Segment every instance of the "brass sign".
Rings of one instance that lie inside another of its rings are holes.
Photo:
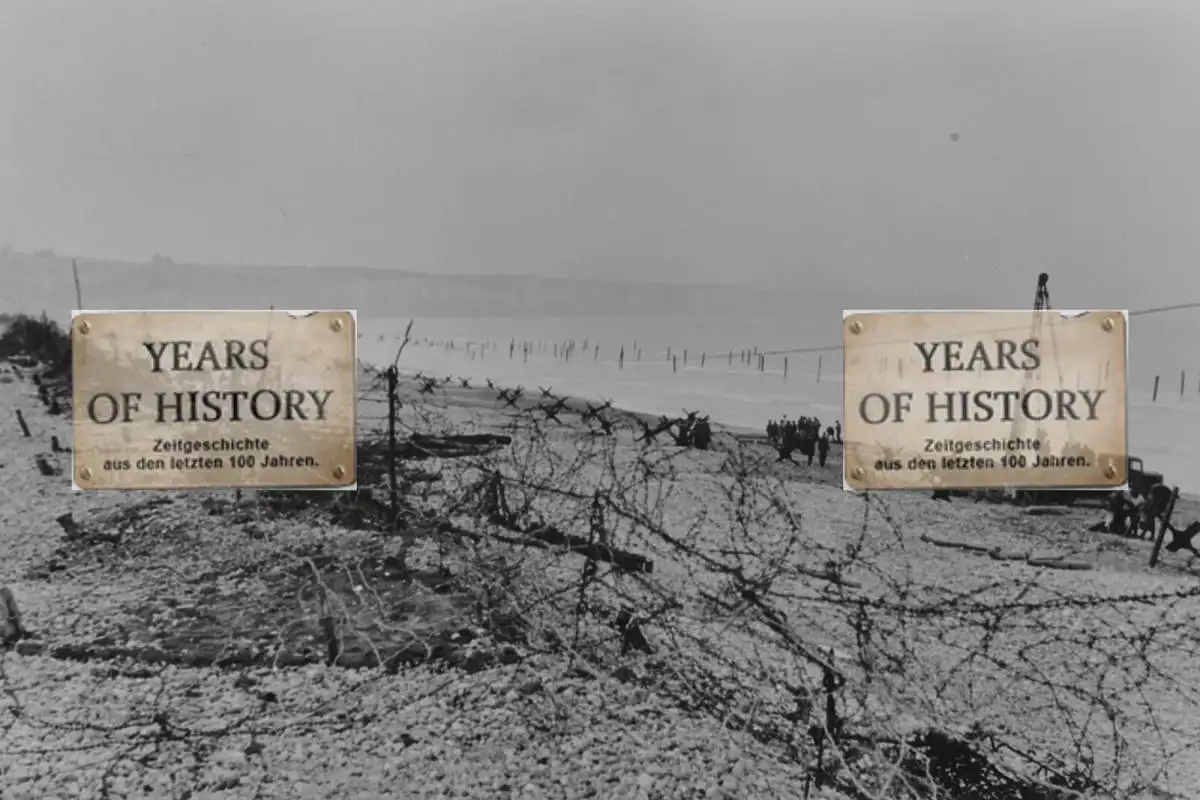
[[[357,319],[354,311],[154,311],[74,312],[72,323],[74,453],[73,482],[77,490],[228,488],[267,489],[353,489],[356,484]]]
[[[845,312],[844,317],[844,487],[851,490],[901,490],[1114,488],[1127,483],[1127,402],[1126,391],[1127,317],[1124,311],[936,311],[932,312]]]

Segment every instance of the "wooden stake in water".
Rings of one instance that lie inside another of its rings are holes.
[[[687,362],[687,354],[688,350],[684,349],[683,354],[683,362],[686,366]]]
[[[624,348],[622,345],[619,354],[618,365],[619,369],[623,369],[624,355]]]
[[[1156,402],[1159,390],[1160,376],[1155,375],[1152,398],[1152,402]]]
[[[784,365],[783,376],[785,380],[788,377],[789,365],[789,360],[787,356],[785,356],[784,361]]]
[[[677,361],[677,357],[672,356],[673,373],[678,371],[677,370],[678,365]]]
[[[1180,397],[1184,397],[1185,391],[1186,371],[1181,371],[1180,384]]]
[[[731,369],[732,363],[732,350],[730,350],[728,354],[728,367],[730,367]]]
[[[823,357],[819,355],[818,357],[818,361],[816,378],[816,382],[820,384],[823,362]]]

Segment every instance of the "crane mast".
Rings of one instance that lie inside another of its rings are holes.
[[[1039,275],[1033,306],[1034,313],[1029,338],[1041,342],[1044,317],[1043,312],[1051,310],[1051,303],[1048,285],[1049,274],[1044,272]],[[1018,415],[1013,424],[1012,435],[1013,439],[1023,438],[1025,431],[1025,421],[1022,415]],[[1027,389],[1031,383],[1035,382],[1035,372],[1030,370],[1025,372],[1023,388]]]

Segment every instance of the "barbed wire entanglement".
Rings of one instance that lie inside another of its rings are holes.
[[[22,612],[0,665],[0,779],[14,796],[201,796],[509,796],[588,796],[571,788],[603,767],[609,784],[589,783],[596,796],[671,796],[681,774],[728,797],[955,798],[1133,798],[1194,768],[1200,664],[1194,632],[1200,585],[1189,572],[1121,569],[1115,544],[1094,570],[1054,569],[1053,559],[1010,558],[1080,544],[1067,516],[1033,516],[1005,506],[933,502],[927,495],[849,494],[753,440],[719,431],[702,450],[680,436],[688,419],[652,419],[537,387],[469,387],[453,376],[401,375],[396,362],[364,373],[358,491],[73,496],[60,490],[63,456],[47,443],[64,419],[39,406],[39,386],[61,406],[70,400],[39,355],[5,372],[30,429],[5,444],[4,526],[11,557],[2,574]],[[770,760],[773,784],[753,784],[739,765],[752,754]],[[489,774],[479,753],[495,719],[513,721],[515,733],[487,744]],[[711,759],[717,733],[737,738],[739,758]],[[939,548],[930,543],[974,536],[987,548]],[[337,795],[310,774],[314,765],[349,789]],[[25,466],[33,454],[44,457],[50,477]],[[654,767],[671,742],[676,767]],[[683,729],[705,732],[684,746],[675,739]]]

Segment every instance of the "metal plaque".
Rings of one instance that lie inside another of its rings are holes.
[[[227,488],[264,489],[353,489],[356,484],[357,317],[355,311],[86,311],[73,313],[71,331],[73,367],[73,484],[77,490]]]
[[[844,317],[844,487],[851,490],[1094,489],[1121,487],[1127,482],[1127,314],[1122,311],[934,311],[930,312],[845,312]]]

